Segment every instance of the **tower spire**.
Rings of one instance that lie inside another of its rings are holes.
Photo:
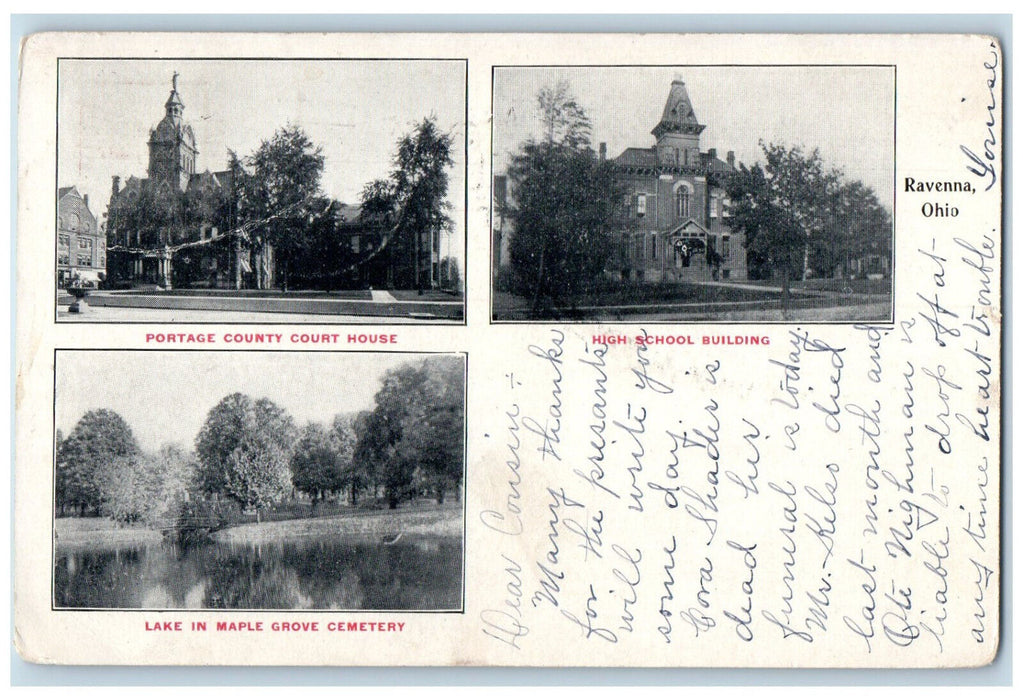
[[[692,106],[685,84],[680,75],[676,74],[672,82],[667,100],[660,120],[651,133],[659,140],[664,133],[671,133],[692,134],[697,135],[703,131],[705,125],[699,124]]]
[[[184,105],[177,90],[177,82],[179,75],[178,71],[174,71],[172,77],[172,89],[165,105],[167,115],[176,121],[180,119],[183,113]]]

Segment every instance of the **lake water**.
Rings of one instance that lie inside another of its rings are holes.
[[[57,608],[316,610],[454,610],[462,608],[462,544],[460,538],[405,535],[396,543],[388,546],[376,540],[338,542],[336,536],[257,544],[228,544],[209,541],[184,545],[167,541],[160,544],[98,548],[57,548],[55,562],[54,601]]]

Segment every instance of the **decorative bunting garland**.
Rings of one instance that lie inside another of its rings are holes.
[[[150,254],[172,255],[180,250],[209,245],[215,242],[235,236],[239,236],[244,243],[251,243],[251,237],[250,230],[264,225],[276,219],[284,217],[297,207],[305,203],[310,197],[288,206],[284,209],[260,220],[246,223],[229,231],[216,234],[206,239],[157,248],[141,248],[124,246],[117,244],[108,246],[108,252],[114,251],[145,255]],[[397,222],[390,231],[383,233],[379,246],[370,252],[364,257],[342,268],[339,272],[346,272],[359,266],[374,258],[385,250],[405,219],[405,207],[403,206]],[[323,211],[329,210],[330,203]]]
[[[165,246],[157,248],[141,248],[125,246],[117,244],[108,246],[107,250],[146,255],[147,254],[173,254],[183,249],[208,245],[221,240],[235,236],[239,236],[244,243],[251,243],[250,229],[256,228],[287,215],[294,209],[308,201],[312,197],[308,197],[291,205],[282,210],[260,220],[246,223],[227,232],[216,234],[207,239],[183,243],[172,246]],[[328,204],[324,211],[328,210],[330,205]]]

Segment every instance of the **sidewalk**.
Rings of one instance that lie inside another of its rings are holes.
[[[232,320],[235,314],[252,315],[280,314],[282,323],[286,315],[316,316],[319,322],[335,322],[342,317],[356,317],[397,319],[402,318],[443,321],[461,321],[464,317],[464,306],[461,299],[399,300],[387,291],[373,291],[370,298],[355,299],[340,297],[319,298],[281,295],[270,297],[191,294],[122,294],[99,291],[91,293],[84,301],[90,310],[117,309],[133,310],[132,316],[145,316],[144,310],[186,312],[200,312],[211,321]],[[87,312],[77,320],[91,320]],[[153,313],[154,317],[165,317],[165,313]],[[223,314],[223,319],[216,318],[218,313]]]
[[[371,298],[373,302],[394,302],[398,300],[395,297],[387,291],[383,290],[370,290]]]

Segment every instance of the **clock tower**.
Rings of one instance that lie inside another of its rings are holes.
[[[177,89],[178,72],[174,72],[172,79],[172,89],[165,105],[165,116],[150,133],[149,145],[149,177],[153,186],[159,191],[173,189],[184,193],[190,179],[195,173],[198,152],[192,128],[183,119],[184,105]]]

